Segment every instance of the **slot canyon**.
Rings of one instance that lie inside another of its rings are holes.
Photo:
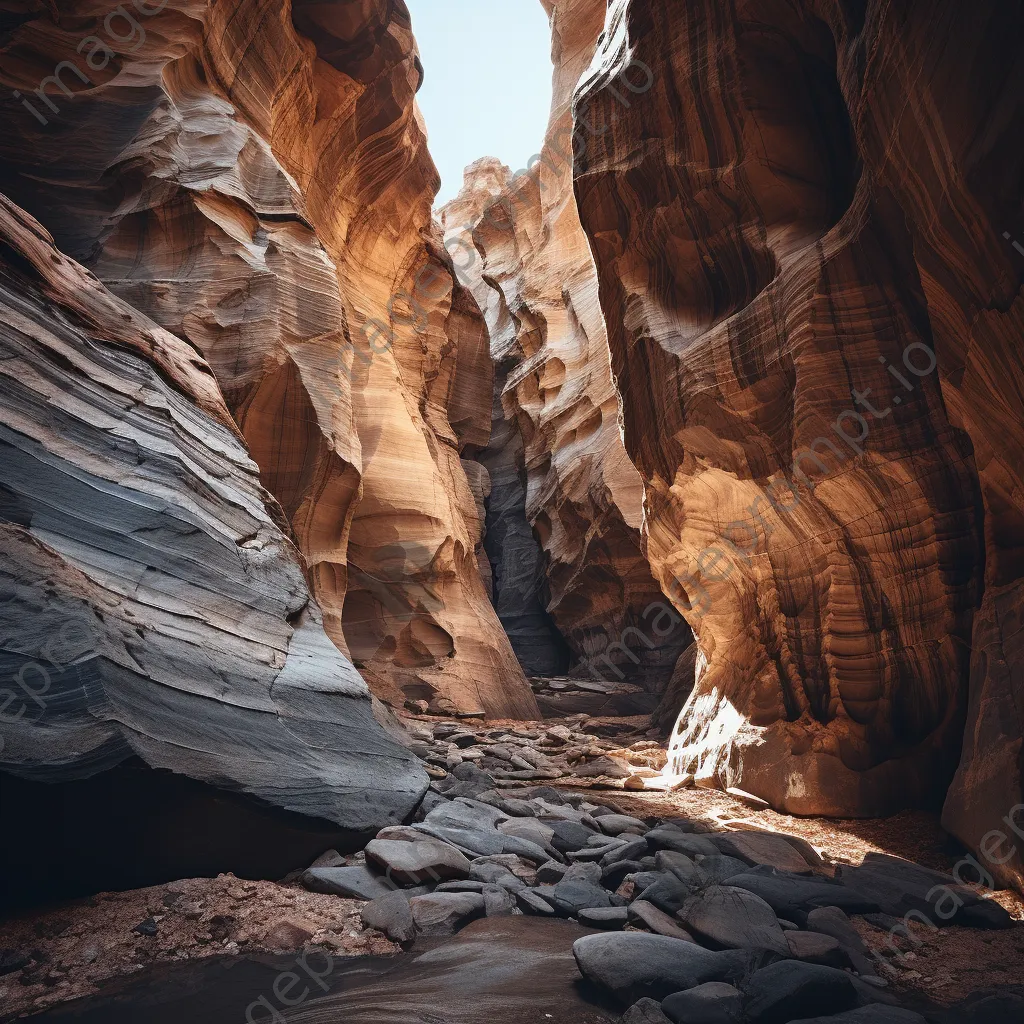
[[[982,1024],[1024,1016],[1024,0],[514,0],[101,0],[0,0],[0,1023],[333,1022],[720,1024]],[[524,81],[464,82],[442,104],[474,156],[455,186],[439,172],[426,84],[442,70],[416,36],[463,19],[476,58],[520,66]],[[550,110],[521,166],[485,150],[461,110],[527,104],[527,69],[550,81]],[[539,18],[544,46],[528,51],[511,23]]]

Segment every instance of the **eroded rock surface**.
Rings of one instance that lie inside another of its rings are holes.
[[[267,485],[287,514],[331,638],[362,668],[374,691],[393,702],[441,694],[461,710],[532,717],[536,706],[492,609],[477,569],[478,516],[461,458],[463,447],[487,443],[492,378],[483,323],[471,297],[455,280],[429,212],[438,177],[427,152],[414,97],[422,76],[405,4],[297,2],[274,14],[250,0],[213,5],[200,0],[160,6],[138,0],[133,19],[106,24],[107,6],[80,0],[62,18],[30,2],[8,4],[15,20],[4,42],[3,77],[47,123],[13,99],[3,105],[3,189],[56,233],[58,243],[128,300],[206,355]],[[56,63],[67,60],[56,79],[46,81]]]
[[[620,437],[618,401],[609,365],[607,338],[599,300],[597,277],[587,238],[581,226],[572,187],[572,157],[598,138],[603,127],[578,114],[574,125],[571,94],[590,60],[603,25],[604,4],[562,0],[544,3],[552,23],[553,102],[543,150],[531,173],[515,176],[496,159],[483,159],[467,168],[462,193],[441,211],[447,248],[485,314],[501,395],[492,442],[481,458],[506,465],[512,459],[525,492],[504,520],[526,518],[544,551],[544,591],[547,610],[572,650],[578,675],[612,681],[626,679],[657,689],[666,685],[679,654],[691,641],[690,630],[670,608],[652,574],[641,544],[643,492],[641,478],[627,457]],[[497,567],[516,566],[517,549],[503,548]]]
[[[610,6],[600,50],[576,94],[576,109],[613,124],[582,153],[574,177],[578,207],[595,256],[615,378],[622,398],[626,450],[646,483],[647,549],[656,577],[694,628],[700,648],[696,686],[679,720],[672,753],[677,770],[751,791],[792,812],[867,816],[941,800],[964,751],[944,816],[949,828],[973,846],[1021,800],[1020,568],[1013,555],[1021,534],[1021,364],[1009,346],[1020,335],[1022,260],[1004,237],[1014,222],[1021,165],[1018,57],[1003,42],[1021,27],[1019,8],[914,2],[900,6],[749,0],[733,6],[618,0]],[[624,105],[610,87],[631,61],[642,61],[653,72],[653,86]],[[955,67],[943,57],[944,40],[956,38],[961,56]],[[1020,877],[1019,855],[996,869],[1004,880]]]
[[[111,295],[97,280],[56,249],[50,236],[30,217],[4,199],[0,208],[0,590],[0,672],[4,679],[0,767],[27,779],[55,782],[91,777],[130,758],[362,832],[402,818],[418,803],[428,780],[409,753],[386,735],[373,718],[367,685],[327,637],[275,501],[263,487],[208,366],[188,345]]]

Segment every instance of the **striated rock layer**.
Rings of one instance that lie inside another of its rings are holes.
[[[790,812],[872,815],[941,798],[964,753],[944,810],[947,827],[973,846],[1021,801],[1021,647],[1022,365],[1010,339],[1021,337],[1023,260],[1004,237],[1019,219],[1021,168],[1020,56],[1021,6],[984,0],[980,4],[746,0],[733,5],[617,0],[610,5],[602,44],[576,95],[576,110],[616,121],[580,155],[574,179],[578,206],[595,255],[615,377],[622,397],[626,448],[645,481],[649,556],[657,578],[693,626],[700,649],[697,685],[679,720],[672,753],[677,771],[753,791]],[[652,88],[634,96],[611,84],[633,60],[651,68]],[[1020,853],[991,868],[1003,879],[1020,878]]]
[[[543,149],[532,171],[514,176],[496,160],[486,158],[467,168],[463,191],[441,213],[448,248],[462,277],[476,295],[490,330],[492,355],[500,378],[501,422],[496,418],[491,446],[484,458],[507,465],[511,458],[525,484],[525,496],[497,521],[521,524],[523,512],[544,550],[547,610],[573,652],[577,675],[642,682],[654,690],[667,683],[679,654],[691,641],[690,630],[668,606],[641,548],[643,485],[623,447],[595,267],[572,193],[572,152],[584,153],[605,127],[578,112],[574,135],[572,92],[592,57],[603,23],[604,5],[563,0],[544,3],[551,17],[554,67],[552,111]],[[514,563],[531,560],[527,548],[504,546],[495,575],[534,579],[534,573],[517,571]],[[515,639],[519,623],[501,616]],[[523,528],[508,524],[502,533],[520,535]],[[518,606],[523,588],[515,588]]]
[[[264,490],[207,365],[189,346],[111,295],[92,276],[58,250],[39,224],[3,198],[0,202],[0,634],[0,701],[0,767],[25,779],[58,782],[91,777],[132,758],[359,832],[404,819],[420,799],[428,781],[417,761],[376,725],[366,684],[327,638],[275,500]]]
[[[413,97],[422,75],[404,3],[297,2],[271,9],[249,0],[212,4],[199,0],[128,5],[130,20],[105,21],[108,6],[93,0],[76,0],[73,23],[31,3],[6,3],[17,22],[4,41],[3,76],[48,123],[14,101],[4,105],[4,188],[54,230],[59,243],[122,296],[206,355],[266,483],[287,514],[332,640],[351,655],[377,693],[394,702],[442,694],[461,710],[528,717],[536,706],[487,599],[477,568],[478,518],[460,458],[463,447],[487,443],[491,381],[484,326],[472,298],[458,285],[431,221],[430,205],[437,183]],[[50,70],[61,60],[72,62],[47,83]]]

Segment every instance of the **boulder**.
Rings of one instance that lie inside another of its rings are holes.
[[[514,894],[504,887],[499,885],[489,885],[484,888],[483,893],[485,914],[487,917],[504,916],[510,915],[516,910],[517,902]]]
[[[837,907],[848,913],[870,913],[878,910],[878,903],[856,887],[769,872],[750,871],[727,878],[726,884],[754,893],[770,905],[780,916],[803,923],[808,912],[818,907],[829,906]]]
[[[669,1019],[662,1011],[658,1001],[646,997],[639,1000],[628,1008],[622,1016],[620,1024],[670,1024]]]
[[[364,926],[375,929],[383,933],[394,942],[404,943],[412,940],[416,933],[409,897],[401,891],[395,891],[371,901],[362,908],[361,919]]]
[[[807,929],[836,938],[856,971],[863,975],[875,975],[875,969],[867,955],[867,947],[845,913],[837,907],[831,906],[813,909],[807,914]]]
[[[450,844],[424,836],[420,841],[412,842],[384,839],[374,839],[368,844],[365,851],[367,862],[376,866],[392,881],[401,886],[412,885],[469,877],[471,865],[467,858]]]
[[[552,887],[549,894],[545,892],[545,898],[549,900],[561,916],[576,917],[583,908],[605,908],[613,906],[614,902],[608,891],[599,885],[579,879],[563,879]]]
[[[615,813],[608,813],[595,819],[603,833],[612,836],[617,836],[624,832],[629,831],[642,834],[648,830],[647,825],[639,819],[627,815]]]
[[[796,960],[783,960],[757,970],[748,978],[744,987],[747,998],[746,1012],[749,1019],[756,1024],[785,1024],[797,1018],[839,1012],[853,1007],[857,1000],[857,991],[849,975],[834,968],[804,963]]]
[[[485,914],[485,896],[475,893],[434,893],[411,898],[410,904],[413,920],[420,933],[425,936],[444,936],[454,934],[461,926]]]
[[[746,890],[729,886],[719,886],[688,898],[679,911],[679,918],[692,934],[718,947],[733,948],[768,949],[785,956],[790,956],[790,948],[774,911],[766,902]]]
[[[580,938],[573,945],[573,953],[580,971],[587,979],[605,989],[623,1003],[631,1003],[644,996],[661,999],[673,993],[710,981],[733,980],[743,976],[750,962],[749,954],[735,950],[715,952],[704,949],[697,944],[672,937],[635,932],[593,934]]]
[[[661,825],[643,834],[652,851],[663,850],[672,850],[693,857],[697,855],[715,856],[721,852],[717,845],[704,836],[688,833],[673,825]]]
[[[737,1024],[742,1018],[743,996],[739,989],[723,982],[709,982],[669,996],[661,1004],[662,1011],[675,1024]]]
[[[839,940],[832,936],[812,931],[788,930],[784,934],[792,957],[799,960],[840,968],[851,966],[850,958],[843,949]]]

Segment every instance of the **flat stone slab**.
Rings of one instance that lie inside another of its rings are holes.
[[[632,901],[628,908],[630,923],[643,925],[657,934],[669,936],[688,941],[695,941],[677,919],[665,913],[652,904],[642,899]]]
[[[634,817],[622,814],[613,813],[599,816],[596,820],[602,832],[611,836],[617,836],[628,830],[634,831],[641,835],[648,830],[644,822]]]
[[[779,835],[749,831],[738,831],[729,833],[708,835],[706,838],[716,846],[720,852],[750,864],[765,864],[777,870],[798,874],[811,872],[812,866],[787,839]]]
[[[628,923],[628,909],[624,907],[599,907],[595,908],[583,908],[578,915],[579,922],[583,925],[604,930],[621,930]]]
[[[387,879],[363,866],[362,865],[328,868],[311,868],[301,874],[300,883],[309,891],[348,898],[371,900],[387,895],[395,890],[396,885],[388,883]]]
[[[870,913],[878,910],[878,905],[872,897],[851,886],[765,872],[749,871],[724,880],[726,885],[742,888],[757,895],[771,906],[780,917],[801,922],[812,909],[830,906],[839,908],[848,913]]]

